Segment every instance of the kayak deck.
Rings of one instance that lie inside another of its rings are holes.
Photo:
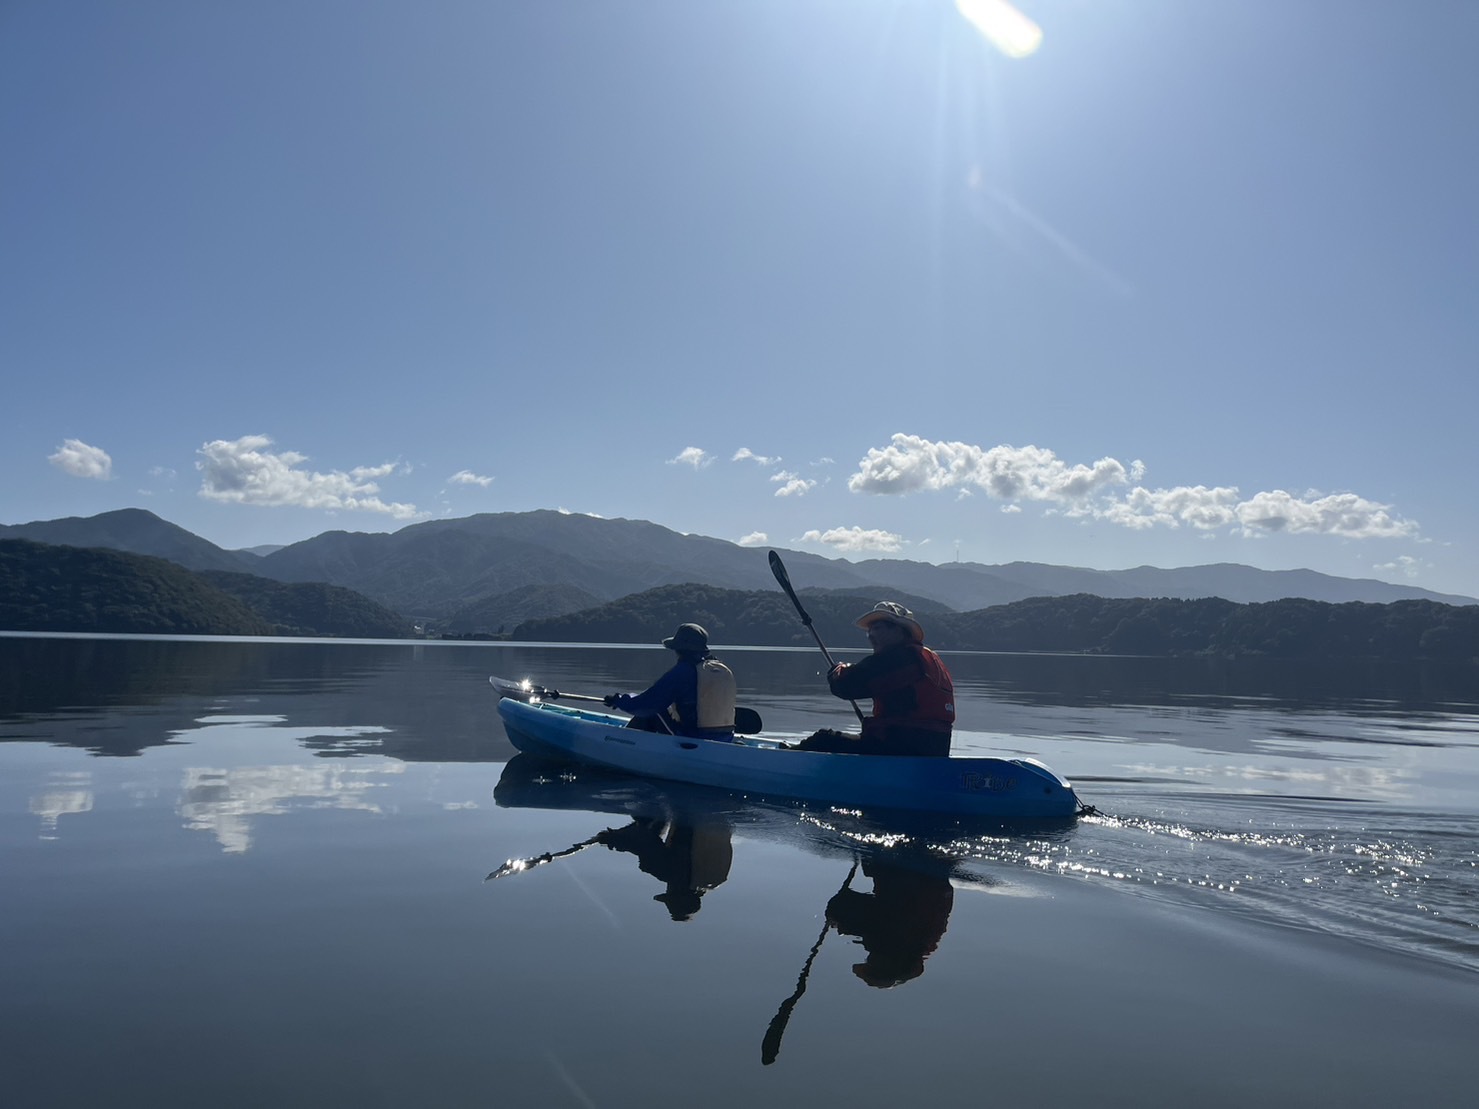
[[[625,717],[538,701],[527,702],[505,696],[498,706],[510,742],[521,751],[553,759],[579,762],[667,780],[842,805],[1014,819],[1071,819],[1081,807],[1070,783],[1035,759],[873,756],[801,751],[761,737],[740,737],[731,742],[654,733],[626,727]]]

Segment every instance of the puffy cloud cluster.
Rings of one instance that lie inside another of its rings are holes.
[[[752,461],[762,466],[768,466],[777,464],[782,460],[778,457],[761,456],[755,453],[748,447],[740,447],[732,457],[730,461]]]
[[[848,484],[852,492],[894,494],[962,487],[978,487],[997,499],[1047,501],[1069,504],[1083,501],[1115,485],[1127,484],[1143,475],[1143,465],[1137,461],[1128,468],[1113,458],[1100,459],[1091,466],[1067,464],[1048,449],[1031,446],[1019,448],[1003,445],[988,449],[959,442],[932,442],[917,436],[896,434],[888,447],[870,449]]]
[[[71,476],[101,480],[111,479],[112,458],[103,449],[89,445],[77,439],[68,438],[55,453],[47,457],[50,463]]]
[[[1091,517],[1134,529],[1187,526],[1204,532],[1226,527],[1250,536],[1282,532],[1324,534],[1356,539],[1416,537],[1419,525],[1391,514],[1390,507],[1350,493],[1295,495],[1282,490],[1264,491],[1245,499],[1236,487],[1183,486],[1153,490],[1140,485],[1146,469],[1138,459],[1127,465],[1111,457],[1072,466],[1047,448],[1000,445],[989,449],[958,442],[933,442],[917,436],[896,434],[888,447],[870,449],[849,481],[850,491],[890,495],[950,489],[979,490],[1012,506],[1023,501],[1044,503],[1069,516]]]
[[[485,476],[476,474],[468,470],[461,470],[451,476],[448,481],[454,484],[475,485],[485,488],[491,485],[494,480],[493,476]]]
[[[382,501],[377,480],[395,471],[398,463],[321,473],[300,467],[307,457],[292,451],[273,452],[267,449],[274,444],[268,436],[245,436],[235,441],[216,440],[204,444],[198,452],[201,457],[196,466],[203,476],[200,496],[215,501],[266,506],[292,506],[319,509],[377,512],[405,520],[422,515],[414,505]]]
[[[793,472],[782,470],[771,476],[770,481],[781,485],[774,495],[778,497],[797,496],[803,495],[818,484],[815,480],[802,478]]]
[[[769,541],[767,533],[760,531],[755,531],[747,534],[736,541],[738,546],[747,547],[757,547],[767,545]]]
[[[903,548],[903,536],[879,529],[865,529],[854,526],[849,528],[838,527],[823,531],[815,529],[805,532],[799,539],[803,542],[818,542],[848,553],[862,552],[895,553]]]
[[[690,466],[696,470],[712,463],[713,457],[701,448],[690,446],[681,451],[676,457],[667,460],[667,464],[672,465],[682,464]]]

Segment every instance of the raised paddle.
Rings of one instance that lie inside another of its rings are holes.
[[[522,701],[543,700],[547,701],[562,700],[584,701],[605,704],[604,698],[563,692],[534,684],[528,679],[514,682],[491,675],[489,681],[497,690],[500,696]],[[763,720],[755,710],[737,706],[735,710],[734,732],[744,735],[755,735],[763,730]]]
[[[772,1019],[762,1040],[762,1065],[769,1065],[775,1060],[779,1052],[781,1041],[792,1012],[805,990],[811,967],[831,926],[828,919],[811,949],[798,978],[796,988],[792,995],[782,1002],[776,1014]],[[859,863],[855,860],[838,894],[849,888],[858,868]]]
[[[813,625],[812,619],[800,602],[792,585],[785,567],[779,555],[774,549],[769,554],[769,562],[773,575],[794,606],[803,624],[811,633],[827,662],[830,670],[835,668],[837,664],[830,654]],[[860,723],[864,722],[864,717],[856,701],[849,700]]]

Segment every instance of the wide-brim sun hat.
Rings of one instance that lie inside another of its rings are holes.
[[[924,643],[924,630],[911,611],[899,603],[890,601],[881,601],[856,621],[856,625],[865,630],[873,624],[880,621],[886,621],[905,628],[916,643]]]
[[[708,634],[702,626],[686,622],[678,627],[673,636],[662,640],[662,646],[678,652],[702,653],[708,650]]]

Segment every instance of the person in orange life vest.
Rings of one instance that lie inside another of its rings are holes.
[[[735,714],[736,683],[732,671],[709,652],[707,631],[698,624],[686,623],[679,626],[674,635],[662,641],[663,646],[675,652],[678,661],[646,690],[638,694],[612,694],[602,699],[606,705],[633,714],[629,726],[643,730],[672,733],[691,737],[732,740]]]
[[[854,700],[872,697],[873,712],[864,719],[860,736],[824,728],[796,745],[800,750],[862,754],[948,757],[955,714],[952,678],[938,654],[923,645],[924,629],[907,608],[895,602],[882,601],[855,622],[866,631],[874,653],[854,664],[839,664],[828,673],[829,690],[839,698]]]

